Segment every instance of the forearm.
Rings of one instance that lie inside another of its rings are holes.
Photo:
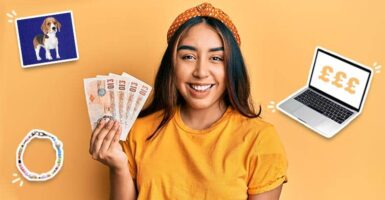
[[[129,172],[128,167],[127,170],[121,171],[110,169],[110,183],[111,187],[110,192],[110,199],[113,200],[135,200],[137,196],[135,186],[135,184]]]

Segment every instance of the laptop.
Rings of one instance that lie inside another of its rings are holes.
[[[370,85],[372,77],[372,69],[321,47],[316,47],[314,54],[312,67],[310,71],[307,85],[291,95],[277,104],[277,109],[314,131],[327,138],[331,138],[350,123],[362,112],[362,108],[366,98]]]

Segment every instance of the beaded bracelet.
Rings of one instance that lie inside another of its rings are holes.
[[[54,177],[62,167],[64,159],[63,145],[61,141],[51,134],[43,130],[42,130],[35,129],[30,131],[24,139],[19,145],[16,154],[16,165],[21,174],[28,180],[31,181],[45,181],[50,179]],[[35,138],[44,139],[49,139],[52,143],[54,150],[55,148],[56,154],[56,158],[55,165],[50,171],[39,174],[34,172],[29,171],[27,167],[24,164],[23,157],[25,149],[30,141]]]

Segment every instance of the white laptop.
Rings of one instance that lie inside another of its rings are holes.
[[[331,138],[347,125],[362,112],[363,105],[369,89],[372,77],[372,69],[321,47],[317,47],[314,54],[312,67],[310,71],[307,85],[279,103],[276,108],[316,132],[327,138]]]

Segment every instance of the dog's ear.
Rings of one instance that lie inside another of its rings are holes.
[[[56,20],[58,31],[60,32],[61,27],[61,23],[60,22]]]
[[[46,34],[48,33],[48,29],[46,25],[46,21],[47,17],[43,22],[41,26],[41,29],[45,35]]]

